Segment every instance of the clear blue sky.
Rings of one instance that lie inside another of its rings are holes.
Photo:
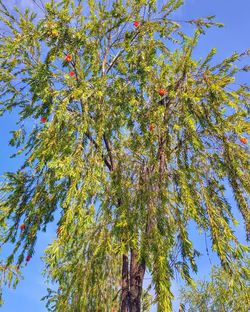
[[[184,6],[175,14],[177,19],[181,20],[210,15],[216,15],[218,21],[224,23],[225,27],[221,29],[213,29],[208,31],[207,35],[203,37],[195,53],[196,58],[204,57],[212,47],[217,47],[217,53],[216,60],[220,60],[230,55],[235,51],[243,51],[250,47],[250,21],[249,17],[250,7],[250,0],[186,0]],[[43,264],[40,259],[47,244],[55,238],[55,232],[56,226],[51,223],[46,233],[41,233],[40,237],[38,241],[35,255],[23,272],[25,279],[21,282],[16,290],[5,289],[4,294],[5,304],[1,310],[3,312],[45,312],[46,310],[43,302],[39,301],[46,293],[46,286],[41,275]],[[16,128],[15,121],[15,113],[1,118],[0,135],[1,142],[0,157],[0,176],[5,170],[10,171],[15,170],[20,167],[21,159],[10,159],[9,157],[14,151],[8,147],[9,131]],[[208,275],[210,268],[206,253],[199,260],[199,270],[198,277],[203,277]],[[195,247],[204,251],[204,236],[199,237],[195,231],[191,229],[191,236],[195,242]],[[31,0],[3,0],[10,5],[15,4],[20,8],[30,5]],[[237,81],[249,83],[249,74],[242,74]],[[243,228],[242,224],[237,231],[240,238],[244,239]],[[173,292],[177,293],[178,283],[175,281],[173,285]],[[219,263],[215,255],[210,254],[213,263]],[[229,188],[227,194],[232,204],[234,204]]]

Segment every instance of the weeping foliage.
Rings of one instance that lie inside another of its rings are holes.
[[[38,232],[46,229],[47,223],[54,221],[55,211],[59,212],[58,237],[46,250],[47,277],[57,283],[57,291],[51,289],[45,298],[50,311],[118,311],[120,303],[122,256],[132,249],[138,253],[138,261],[144,261],[151,275],[159,311],[171,311],[171,280],[176,269],[191,284],[190,269],[197,271],[195,257],[199,254],[189,237],[188,224],[193,220],[200,230],[210,233],[213,249],[217,252],[224,267],[229,271],[232,258],[241,258],[246,248],[235,238],[234,225],[238,223],[225,196],[225,183],[229,183],[244,221],[248,238],[250,233],[250,219],[248,197],[250,189],[249,146],[240,142],[241,137],[249,138],[249,88],[245,85],[234,85],[236,74],[243,70],[248,71],[249,67],[237,68],[237,62],[249,56],[249,51],[240,54],[236,53],[216,65],[212,59],[217,50],[212,50],[205,60],[195,60],[192,55],[201,35],[211,26],[222,27],[210,17],[185,22],[194,26],[194,33],[191,38],[182,33],[181,26],[171,18],[171,13],[181,6],[182,1],[176,0],[168,1],[162,8],[155,0],[139,1],[49,1],[41,8],[42,18],[27,9],[23,14],[18,8],[10,12],[0,0],[0,18],[6,32],[1,34],[0,55],[0,114],[15,110],[20,118],[9,143],[18,150],[12,157],[23,155],[24,165],[16,172],[7,172],[1,189],[0,222],[8,224],[1,238],[3,244],[14,243],[13,253],[7,258],[7,265],[23,264],[27,255],[32,257]],[[143,298],[144,311],[148,311],[150,299],[146,292]],[[167,92],[164,96],[159,95],[160,88]],[[133,21],[140,21],[139,27],[133,25]],[[22,232],[19,228],[21,223],[26,225]],[[173,257],[178,250],[178,257]]]
[[[213,266],[211,274],[211,280],[209,281],[198,280],[195,286],[192,287],[188,286],[181,289],[180,294],[181,292],[182,307],[187,311],[240,311],[245,312],[249,311],[250,304],[249,295],[249,287],[250,289],[249,280],[249,258],[244,258],[244,261],[239,265],[238,261],[234,261],[232,265],[234,269],[231,275],[222,268],[218,266]]]
[[[67,221],[59,228],[58,235],[58,239],[47,249],[46,254],[48,264],[47,271],[45,269],[45,274],[51,279],[58,282],[58,292],[54,294],[50,289],[48,296],[43,299],[47,299],[47,306],[49,311],[108,311],[111,307],[118,308],[119,264],[118,244],[113,240],[110,232],[104,222],[95,222],[90,214],[82,212],[80,216],[80,213],[73,227],[71,222],[67,225],[68,218],[65,216]]]

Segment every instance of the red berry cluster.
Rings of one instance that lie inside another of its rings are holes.
[[[241,139],[240,137],[240,142],[244,144],[247,144],[248,141],[247,138],[243,137]]]
[[[167,94],[167,90],[162,88],[159,90],[159,95],[161,96],[165,96],[163,95]]]
[[[72,61],[72,56],[70,55],[66,55],[65,60],[65,61],[70,62]]]
[[[70,62],[72,61],[72,56],[70,55],[66,55],[65,60],[65,61]],[[75,73],[76,72],[73,71],[69,72],[69,76],[72,77],[76,76],[75,75]]]
[[[134,27],[138,28],[140,26],[140,22],[139,21],[135,21],[134,23]]]

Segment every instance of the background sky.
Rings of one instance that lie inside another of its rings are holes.
[[[186,0],[184,5],[175,15],[176,19],[182,20],[211,15],[216,15],[217,21],[225,24],[224,28],[208,30],[207,35],[202,37],[194,55],[197,59],[205,57],[212,47],[217,47],[217,54],[214,60],[219,61],[237,51],[242,52],[250,47],[250,20],[249,16],[250,8],[250,0]],[[16,290],[4,289],[4,296],[5,304],[1,309],[2,312],[46,312],[45,305],[40,300],[46,293],[46,287],[45,282],[41,275],[43,268],[43,264],[40,258],[43,256],[43,252],[47,245],[55,238],[56,227],[55,223],[48,226],[46,233],[41,233],[36,246],[36,253],[28,265],[23,271],[24,279],[18,286]],[[15,152],[8,145],[8,141],[10,137],[9,131],[16,129],[16,125],[15,112],[10,115],[6,115],[0,119],[0,176],[5,171],[14,171],[20,167],[22,159],[10,159],[9,156]],[[194,247],[202,251],[203,254],[198,261],[199,267],[199,271],[195,278],[207,278],[210,270],[210,262],[205,250],[204,235],[199,236],[192,226],[190,231],[192,239],[195,243]],[[35,6],[31,4],[31,0],[2,0],[11,5],[15,4],[20,8],[24,8],[27,6]],[[242,82],[249,83],[249,74],[244,73],[240,75],[237,83]],[[175,279],[172,289],[174,294],[178,295],[178,288],[181,282],[180,279]],[[244,229],[242,224],[237,228],[237,233],[240,239],[244,240]],[[212,264],[218,263],[218,259],[211,251],[209,254]],[[230,189],[228,187],[227,193],[229,200],[235,208],[235,206]],[[8,253],[8,245],[0,256],[3,257]],[[174,304],[174,308],[177,309],[178,303],[177,299]],[[234,207],[237,216],[239,214]],[[155,311],[154,307],[151,311]]]

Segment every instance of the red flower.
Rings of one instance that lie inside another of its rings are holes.
[[[139,21],[135,21],[134,23],[134,27],[138,28],[140,26],[140,22]]]
[[[159,95],[162,96],[163,96],[167,93],[166,89],[160,89],[159,91]]]
[[[68,55],[65,57],[65,61],[70,62],[72,61],[72,56],[71,55]]]
[[[70,77],[74,77],[75,75],[76,74],[72,71],[69,73]]]
[[[46,117],[43,117],[40,119],[41,123],[45,123],[46,121]]]
[[[241,138],[240,139],[241,143],[246,144],[247,144],[248,141],[247,138],[243,137]]]
[[[31,256],[29,255],[26,257],[26,261],[29,262],[31,258]]]
[[[21,224],[20,229],[23,230],[25,229],[25,224]]]

